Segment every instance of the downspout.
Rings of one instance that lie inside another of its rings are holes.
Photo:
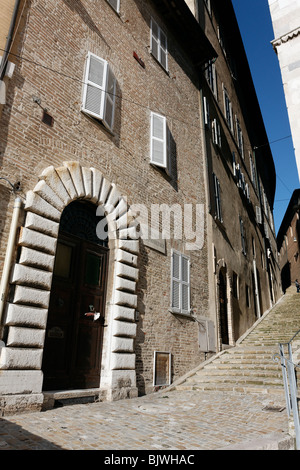
[[[0,82],[3,81],[5,74],[7,64],[7,60],[9,55],[12,42],[13,38],[13,34],[16,22],[17,15],[19,7],[20,1],[22,0],[16,0],[13,12],[9,30],[5,47],[5,49],[0,66]]]
[[[6,302],[6,297],[8,288],[11,266],[15,250],[15,245],[16,237],[18,226],[19,217],[22,206],[22,202],[20,198],[16,197],[14,204],[14,206],[11,224],[8,242],[7,246],[6,255],[4,263],[2,277],[0,287],[0,328],[2,331],[2,320],[4,309]]]

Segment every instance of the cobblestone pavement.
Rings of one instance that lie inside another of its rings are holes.
[[[274,432],[286,435],[288,428],[288,420],[284,402],[272,401],[271,395],[245,394],[226,392],[173,391],[164,393],[161,392],[143,397],[121,401],[71,405],[53,409],[44,412],[10,416],[0,419],[0,450],[138,450],[147,450],[167,452],[173,450],[181,451],[198,450],[215,450],[254,439],[260,439]]]

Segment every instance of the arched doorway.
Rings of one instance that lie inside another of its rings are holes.
[[[96,233],[96,227],[100,219],[96,215],[96,206],[88,202],[77,200],[69,204],[64,210],[61,217],[53,275],[45,340],[42,369],[44,375],[43,390],[59,390],[93,388],[99,387],[105,306],[108,258],[109,253],[107,240],[99,240]]]
[[[221,344],[229,345],[229,342],[228,322],[227,299],[226,273],[222,268],[219,273],[219,303],[220,325],[220,330]]]

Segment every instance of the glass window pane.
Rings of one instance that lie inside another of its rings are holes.
[[[70,276],[70,272],[73,248],[70,246],[60,243],[58,243],[55,261],[54,271],[54,275],[57,276],[64,278],[69,278]]]
[[[87,253],[86,259],[85,280],[85,284],[93,286],[99,286],[100,282],[101,266],[101,258],[98,256],[91,253]]]

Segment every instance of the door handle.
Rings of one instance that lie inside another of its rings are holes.
[[[84,316],[89,317],[93,317],[94,322],[95,321],[97,320],[101,317],[101,313],[99,312],[95,312],[95,309],[93,305],[89,305],[89,309],[90,311],[85,313]]]

